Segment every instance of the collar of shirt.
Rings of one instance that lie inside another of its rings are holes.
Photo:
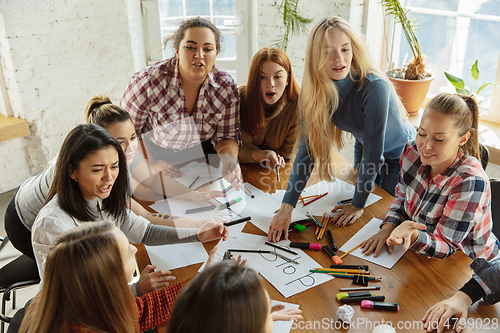
[[[460,148],[454,161],[451,165],[450,167],[449,167],[441,173],[429,181],[431,182],[437,186],[440,190],[442,190],[448,180],[459,166],[461,165],[461,161],[464,156],[465,156],[462,150]]]
[[[168,89],[175,89],[182,86],[182,83],[180,79],[180,74],[178,68],[176,64],[175,59],[169,59],[167,62],[167,69],[166,67],[168,80],[168,86],[167,84]],[[206,78],[202,84],[202,86],[208,84],[215,88],[219,88],[220,85],[215,79],[214,71],[218,71],[218,68],[216,64],[214,64],[212,70],[208,74]]]

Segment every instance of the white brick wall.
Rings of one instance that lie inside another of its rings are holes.
[[[0,56],[10,100],[15,114],[29,121],[31,136],[0,143],[0,193],[16,188],[28,177],[37,173],[56,155],[65,136],[74,126],[84,121],[83,111],[86,103],[92,94],[105,93],[117,103],[134,69],[127,6],[128,2],[139,2],[136,0],[68,0],[52,2],[55,8],[54,12],[17,11],[16,7],[3,9],[0,13]]]
[[[315,25],[324,18],[328,16],[339,16],[349,21],[351,10],[351,2],[362,3],[362,0],[300,0],[299,5],[299,12],[303,17],[312,18],[313,22],[308,25],[308,33],[290,37],[287,53],[291,60],[295,77],[300,84],[302,80],[304,65],[305,51],[307,43],[308,34]],[[258,15],[257,19],[258,25],[258,48],[272,45],[276,39],[283,34],[283,30],[282,18],[279,13],[280,0],[258,0]],[[356,27],[362,27],[362,21],[352,24]]]

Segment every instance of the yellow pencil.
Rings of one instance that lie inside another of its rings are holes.
[[[352,252],[360,247],[365,241],[362,242],[350,250],[340,256],[340,260],[341,259]]]
[[[323,228],[321,229],[317,238],[317,240],[320,240],[323,236],[328,225],[328,222],[329,218],[324,215],[326,217],[320,222],[323,224]]]
[[[326,213],[324,213],[321,219],[320,224],[322,224],[324,227],[323,221],[325,217]],[[320,230],[320,227],[318,226],[315,232],[316,233],[314,234],[319,236],[318,234]]]

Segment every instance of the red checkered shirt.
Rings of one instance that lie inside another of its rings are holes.
[[[407,219],[427,225],[425,231],[420,230],[417,240],[411,245],[412,249],[422,254],[439,259],[446,258],[459,249],[474,259],[478,258],[493,259],[499,252],[496,238],[492,231],[490,187],[488,178],[477,159],[467,156],[460,150],[455,160],[447,170],[433,178],[429,178],[430,166],[422,164],[414,140],[405,146],[400,159],[401,170],[394,200],[382,224],[391,223],[397,226]]]
[[[135,74],[130,80],[129,84],[123,95],[120,106],[129,112],[136,129],[137,133],[145,135],[155,144],[167,149],[186,149],[208,139],[212,141],[214,147],[222,140],[233,140],[240,144],[239,117],[239,98],[236,85],[231,76],[215,64],[200,89],[197,101],[190,117],[188,111],[178,69],[173,63],[172,59],[168,59],[149,66]]]

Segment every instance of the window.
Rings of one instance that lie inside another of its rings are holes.
[[[149,51],[149,63],[172,57],[174,53],[172,45],[168,45],[160,52],[159,44],[176,30],[180,22],[186,19],[198,16],[209,20],[215,24],[223,35],[222,49],[215,62],[233,76],[238,85],[246,83],[249,60],[248,54],[249,46],[249,28],[245,25],[249,22],[247,18],[249,10],[248,0],[157,0],[143,1],[143,8],[147,7],[146,34],[147,40],[146,47]]]
[[[430,88],[429,94],[434,95],[444,91],[454,91],[443,73],[443,69],[463,78],[469,88],[473,81],[470,70],[472,65],[477,57],[480,71],[479,79],[474,86],[474,92],[483,84],[489,81],[494,82],[499,61],[500,49],[500,0],[444,0],[440,1],[430,0],[401,0],[402,6],[410,11],[408,15],[410,19],[414,19],[418,25],[416,33],[422,48],[423,53],[427,56],[427,64],[435,76]],[[404,36],[396,23],[396,32],[393,47],[392,61],[395,67],[400,67],[412,57],[412,53]],[[493,90],[491,86],[479,93],[484,98],[480,105],[481,109],[489,110]]]

